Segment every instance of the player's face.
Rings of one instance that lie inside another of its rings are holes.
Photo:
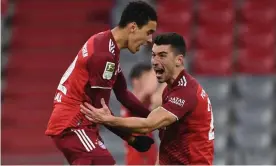
[[[153,68],[156,74],[157,79],[159,83],[168,82],[172,81],[174,76],[175,70],[177,67],[179,63],[179,56],[175,55],[174,51],[173,50],[170,45],[158,45],[154,44],[152,50],[152,62]]]
[[[156,21],[149,21],[148,24],[144,25],[143,27],[139,28],[136,23],[131,23],[130,26],[130,33],[128,39],[128,48],[131,53],[135,53],[139,51],[140,47],[140,46],[145,45],[149,43],[152,43],[152,35],[156,30],[157,25]]]

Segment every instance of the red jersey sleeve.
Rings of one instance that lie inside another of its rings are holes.
[[[124,107],[128,109],[131,114],[142,117],[146,117],[149,115],[150,111],[150,110],[145,107],[135,96],[134,94],[127,89],[127,84],[124,76],[122,72],[120,72],[114,85],[114,87],[113,89],[117,99]]]
[[[165,100],[163,103],[162,107],[171,113],[175,116],[177,120],[181,119],[184,116],[190,111],[194,109],[196,107],[197,101],[197,91],[193,88],[185,87],[181,87],[179,88],[172,90],[174,91],[169,92],[167,96],[165,96]]]

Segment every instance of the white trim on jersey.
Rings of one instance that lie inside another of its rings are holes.
[[[89,152],[93,150],[93,147],[95,150],[95,146],[90,139],[86,134],[84,130],[82,129],[80,130],[73,130],[71,131],[75,132],[81,142],[85,148],[87,152]]]
[[[178,86],[186,86],[187,85],[187,81],[184,75],[178,82]]]
[[[61,91],[62,93],[66,95],[67,93],[67,89],[64,85],[60,84],[59,84],[57,89]]]
[[[109,52],[113,54],[114,56],[115,54],[115,45],[112,40],[111,38],[109,41]]]
[[[87,152],[91,151],[92,150],[90,146],[89,148],[88,146],[85,142],[82,137],[77,131],[78,130],[73,130],[73,132],[75,132],[81,142],[85,148]]]
[[[113,89],[111,87],[107,87],[95,86],[91,86],[91,88],[106,89]]]
[[[166,111],[172,114],[176,119],[178,122],[179,119],[175,114],[169,111],[163,107],[160,108],[162,108]]]
[[[92,141],[91,140],[87,135],[84,130],[83,128],[81,131],[82,132],[84,136],[92,146],[94,149],[96,148]]]

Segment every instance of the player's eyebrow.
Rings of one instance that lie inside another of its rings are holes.
[[[169,54],[165,51],[163,51],[156,53],[152,51],[152,55],[156,55],[165,54]]]
[[[158,52],[157,54],[169,54],[165,51],[160,51],[162,52]]]
[[[150,29],[148,32],[151,34],[153,34],[155,31],[156,30]]]

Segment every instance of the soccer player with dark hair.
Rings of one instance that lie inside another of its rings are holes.
[[[126,118],[116,117],[110,114],[110,111],[106,105],[103,98],[101,102],[103,107],[99,109],[92,106],[87,103],[81,106],[81,111],[85,114],[87,119],[96,123],[100,123],[112,126],[123,127],[138,133],[148,133],[159,128],[159,134],[161,141],[159,152],[159,164],[164,165],[212,165],[213,161],[214,147],[214,130],[212,108],[210,100],[207,94],[196,80],[191,75],[187,73],[184,67],[184,62],[186,51],[185,43],[183,37],[175,33],[166,33],[157,36],[154,41],[154,44],[152,50],[152,65],[159,83],[166,82],[168,86],[164,89],[162,97],[162,106],[155,109],[149,114],[147,118],[142,118],[132,117]]]
[[[87,120],[80,111],[80,104],[86,101],[95,107],[101,107],[100,99],[103,97],[108,104],[112,88],[118,100],[128,109],[140,116],[145,117],[149,114],[149,110],[130,92],[127,89],[126,81],[120,67],[119,60],[119,54],[121,49],[127,49],[133,53],[137,52],[142,45],[152,42],[152,34],[156,31],[157,23],[157,16],[155,10],[149,5],[142,1],[135,1],[128,4],[123,11],[119,25],[113,29],[98,33],[89,38],[78,53],[72,63],[62,77],[58,86],[54,100],[54,105],[52,114],[49,120],[45,134],[51,137],[57,147],[65,156],[69,164],[80,165],[113,165],[115,162],[109,151],[105,147],[101,138],[96,124]],[[115,127],[105,126],[110,130],[126,141],[137,150],[143,152],[148,150],[154,142],[150,137],[144,136],[135,136],[130,133]]]

